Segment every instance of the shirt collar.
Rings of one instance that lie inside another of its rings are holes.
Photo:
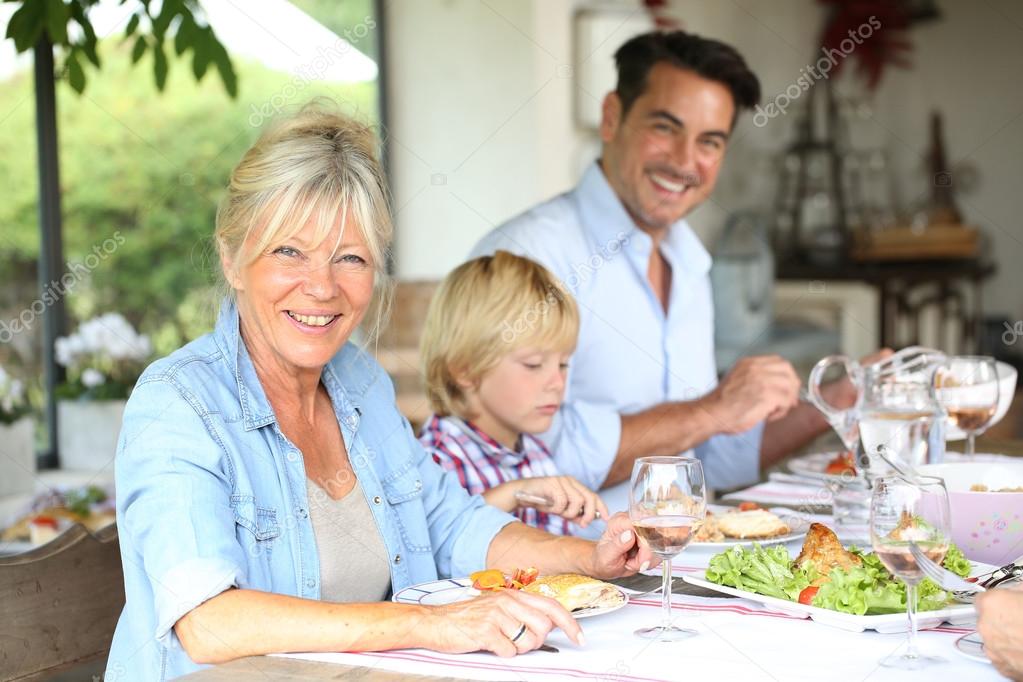
[[[644,258],[648,258],[653,239],[639,229],[610,185],[598,161],[594,161],[585,171],[575,191],[576,199],[584,230],[592,237],[596,248],[610,248],[611,243],[628,244],[629,249],[635,251]],[[683,217],[672,225],[662,245],[666,257],[674,268],[679,268],[691,275],[705,275],[711,267],[711,256]]]
[[[276,417],[257,375],[247,348],[240,335],[240,318],[235,301],[230,298],[224,298],[213,334],[217,343],[224,354],[235,377],[245,430],[252,430],[277,422]],[[359,405],[352,401],[339,379],[333,366],[329,363],[324,370],[322,379],[336,411],[342,419],[342,424],[353,429],[357,426],[361,410]],[[348,358],[349,363],[358,358]]]
[[[517,448],[513,450],[505,446],[477,427],[473,422],[463,419],[459,419],[463,426],[465,434],[479,446],[483,455],[496,464],[507,467],[515,467],[522,463],[529,455],[530,439],[526,434],[520,434]]]

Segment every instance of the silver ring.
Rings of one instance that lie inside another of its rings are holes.
[[[514,643],[524,635],[527,629],[526,625],[523,623],[517,633],[512,637],[510,639],[511,642]]]

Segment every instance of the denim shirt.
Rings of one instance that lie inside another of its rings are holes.
[[[151,365],[139,379],[125,410],[115,464],[118,524],[126,601],[114,635],[105,680],[165,680],[200,669],[182,648],[172,627],[185,613],[232,586],[312,599],[320,598],[319,558],[309,514],[303,455],[281,431],[241,337],[236,305],[224,302],[215,330]],[[515,519],[465,492],[453,475],[443,471],[422,448],[396,406],[392,382],[378,364],[361,349],[347,343],[323,370],[322,381],[331,399],[351,463],[388,552],[393,591],[441,576],[461,576],[484,567],[489,544],[499,530]]]

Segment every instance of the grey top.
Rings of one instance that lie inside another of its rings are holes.
[[[321,600],[352,603],[378,602],[387,599],[391,588],[391,579],[387,551],[359,482],[343,499],[335,500],[319,485],[307,478],[310,516],[319,556],[321,584]]]

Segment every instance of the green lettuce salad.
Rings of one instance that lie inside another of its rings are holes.
[[[798,601],[800,593],[819,577],[812,563],[805,568],[795,566],[786,549],[779,545],[764,548],[755,543],[751,548],[735,547],[712,557],[705,576],[710,582],[791,601]],[[815,606],[857,615],[870,615],[905,612],[906,606],[906,590],[904,584],[889,573],[875,554],[851,548],[863,561],[863,565],[849,570],[834,567],[829,574],[830,581],[820,587],[811,603]],[[950,595],[928,578],[917,586],[917,607],[919,611],[937,610],[946,607]],[[957,547],[951,544],[943,562],[944,567],[962,577],[969,576],[971,564]]]

